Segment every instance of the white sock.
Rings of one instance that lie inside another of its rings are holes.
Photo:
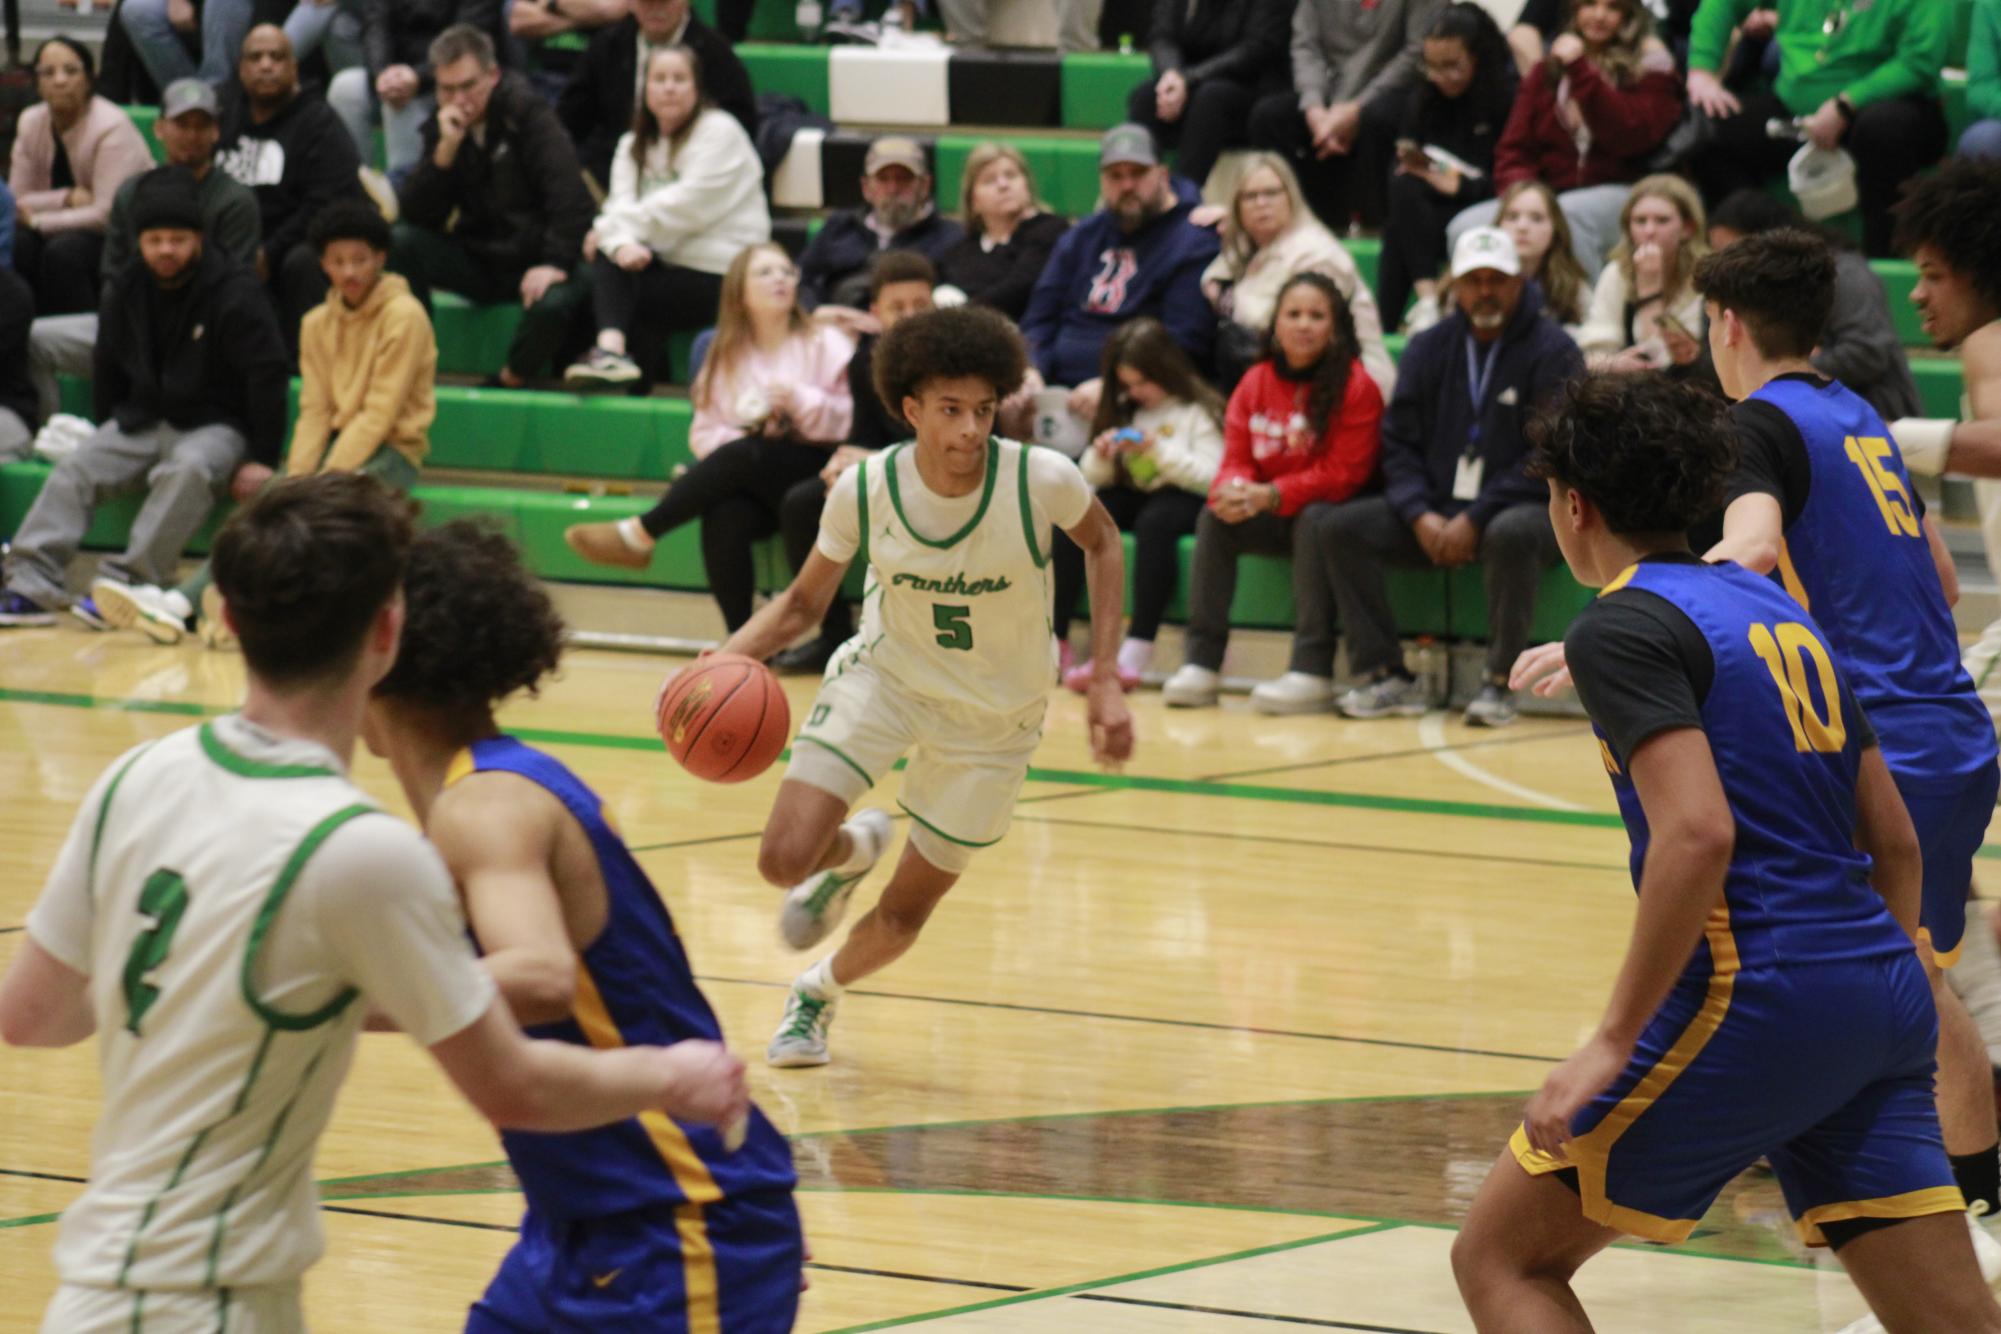
[[[843,876],[858,875],[870,869],[879,856],[880,850],[875,847],[873,839],[866,826],[857,821],[848,821],[841,827],[849,836],[851,852],[846,860],[829,868],[833,873]]]
[[[649,552],[654,545],[654,540],[645,530],[636,516],[619,520],[616,527],[623,542],[634,551]]]
[[[1129,637],[1123,641],[1117,656],[1117,666],[1119,671],[1128,675],[1141,675],[1150,662],[1154,647],[1153,642]]]
[[[825,1001],[837,998],[845,989],[833,979],[831,964],[833,956],[829,955],[816,963],[799,976],[795,983],[797,988],[813,999]]]

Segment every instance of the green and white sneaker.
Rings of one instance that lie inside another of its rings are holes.
[[[767,1050],[767,1063],[773,1067],[786,1068],[820,1066],[830,1062],[827,1039],[839,998],[822,1000],[809,996],[796,981],[789,994],[783,1019]]]
[[[821,941],[838,925],[856,886],[869,874],[888,847],[893,829],[890,817],[881,809],[867,808],[858,812],[845,824],[859,841],[865,842],[868,864],[861,871],[845,875],[830,871],[820,872],[788,891],[780,916],[781,937],[795,950],[806,950]]]

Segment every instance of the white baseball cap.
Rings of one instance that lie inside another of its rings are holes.
[[[1520,274],[1519,256],[1513,240],[1506,232],[1494,227],[1479,227],[1468,231],[1460,237],[1453,251],[1451,274],[1455,280],[1477,270],[1490,269],[1512,277]]]

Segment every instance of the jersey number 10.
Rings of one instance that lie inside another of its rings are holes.
[[[1837,674],[1824,646],[1808,627],[1796,621],[1770,626],[1755,623],[1748,628],[1749,645],[1769,669],[1787,715],[1797,752],[1834,753],[1842,751],[1846,740]],[[1822,717],[1816,704],[1806,662],[1811,657],[1827,717]]]
[[[1861,473],[1890,531],[1894,534],[1916,537],[1920,531],[1918,520],[1903,481],[1884,463],[1892,454],[1892,443],[1881,437],[1850,437],[1845,438],[1845,452]]]

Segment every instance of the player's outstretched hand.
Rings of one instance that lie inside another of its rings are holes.
[[[1572,678],[1567,666],[1564,644],[1557,642],[1532,647],[1521,653],[1511,669],[1509,684],[1511,691],[1533,687],[1533,693],[1544,698],[1551,698],[1572,684]]]
[[[1094,759],[1104,768],[1116,769],[1131,757],[1134,745],[1133,723],[1122,688],[1115,677],[1094,680],[1087,695],[1087,716]]]
[[[720,1043],[703,1040],[686,1040],[658,1050],[663,1065],[667,1092],[662,1104],[664,1110],[679,1119],[726,1127],[748,1117],[750,1098],[744,1064]]]
[[[1629,1059],[1630,1051],[1600,1034],[1596,1034],[1580,1049],[1551,1072],[1541,1089],[1530,1098],[1524,1113],[1524,1127],[1531,1146],[1554,1156],[1571,1138],[1571,1123],[1576,1114],[1618,1076]]]

